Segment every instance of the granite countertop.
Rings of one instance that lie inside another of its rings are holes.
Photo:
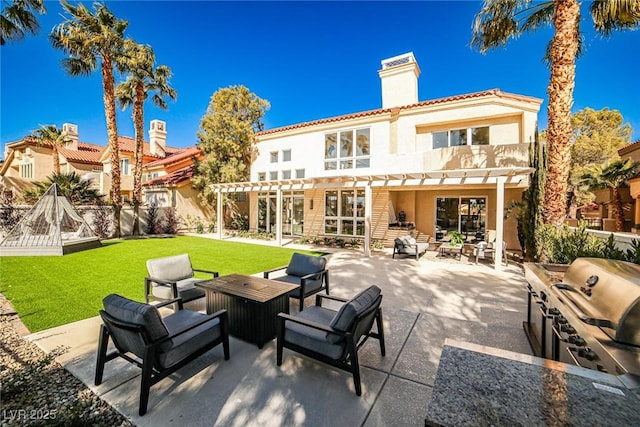
[[[437,375],[425,422],[426,426],[622,426],[640,425],[640,400],[616,376],[535,357],[468,343],[447,340],[442,351]]]

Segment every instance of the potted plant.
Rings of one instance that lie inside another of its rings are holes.
[[[464,235],[458,232],[453,232],[449,234],[450,238],[449,242],[450,244],[455,246],[460,245],[462,245],[465,241],[466,240]]]

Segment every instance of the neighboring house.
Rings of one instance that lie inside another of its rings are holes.
[[[629,191],[632,207],[630,211],[630,218],[632,221],[632,230],[640,234],[640,176],[639,176],[629,180]],[[640,140],[637,141],[618,150],[618,153],[623,159],[628,158],[635,162],[640,162]]]
[[[330,236],[346,239],[363,238],[367,244],[373,239],[392,242],[394,236],[406,232],[395,227],[399,217],[413,225],[418,232],[438,241],[447,241],[449,232],[458,231],[466,235],[468,242],[483,237],[485,230],[493,229],[506,240],[508,248],[519,249],[513,219],[503,225],[503,211],[507,201],[520,199],[528,185],[531,169],[528,162],[529,145],[534,139],[541,99],[502,92],[497,89],[425,101],[418,101],[418,78],[420,71],[412,52],[382,61],[380,73],[382,91],[382,108],[262,131],[257,134],[259,154],[251,166],[251,182],[213,185],[218,194],[236,192],[249,192],[251,230],[274,231],[279,241],[283,235]]]
[[[194,158],[203,159],[200,150],[195,147],[177,148],[166,145],[167,136],[166,122],[152,119],[149,130],[149,141],[144,141],[143,152],[143,203],[154,201],[161,207],[175,207],[177,214],[183,218],[190,216],[205,220],[211,217],[211,211],[199,202],[196,191],[191,187],[191,178]],[[19,193],[32,186],[34,181],[45,181],[53,172],[53,159],[51,143],[38,144],[35,139],[28,137],[6,145],[5,161],[0,165],[0,182]],[[78,141],[78,126],[67,122],[62,127],[70,142],[59,149],[61,172],[75,172],[85,179],[90,179],[97,190],[108,197],[111,187],[111,172],[110,149],[106,146],[102,146]],[[131,202],[133,194],[133,184],[135,161],[135,138],[118,135],[121,181],[121,193],[125,204]]]
[[[191,179],[193,175],[194,159],[203,160],[202,152],[197,147],[190,147],[180,152],[146,164],[143,169],[143,183],[144,200],[146,204],[154,203],[161,208],[172,207],[176,209],[176,213],[184,219],[191,217],[206,219],[212,216],[210,209],[201,203],[198,198],[198,192],[191,185]]]

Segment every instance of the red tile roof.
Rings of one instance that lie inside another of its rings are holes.
[[[135,152],[135,139],[131,137],[123,136],[118,135],[118,141],[119,147],[121,151],[125,151],[133,153]],[[159,157],[152,154],[150,150],[150,143],[146,141],[143,144],[143,155],[148,156]],[[182,150],[183,149],[167,146],[166,145],[165,150],[166,155],[172,154]]]
[[[174,164],[180,161],[194,157],[199,157],[200,159],[202,153],[200,149],[196,147],[189,147],[178,151],[162,159],[157,160],[148,163],[144,165],[145,168],[149,168]]]
[[[100,159],[105,147],[82,142],[78,142],[78,149],[74,150],[66,148],[59,148],[58,150],[61,155],[65,157],[68,161],[89,163],[96,164],[101,164]]]
[[[258,136],[267,135],[301,128],[364,117],[372,116],[390,113],[394,110],[403,111],[430,105],[439,104],[469,99],[473,99],[490,96],[496,96],[503,98],[535,103],[539,105],[543,101],[538,98],[508,93],[496,88],[490,90],[452,96],[436,99],[424,101],[409,105],[391,108],[371,110],[334,117],[301,123],[262,131],[257,133]]]
[[[621,155],[627,154],[638,149],[640,149],[640,140],[638,140],[623,147],[618,150],[618,154]]]
[[[193,166],[190,166],[177,170],[167,175],[153,179],[144,183],[143,186],[161,186],[174,185],[184,181],[191,178],[194,174]]]

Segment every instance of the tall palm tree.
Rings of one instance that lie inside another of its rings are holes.
[[[561,226],[566,215],[566,200],[570,167],[571,111],[575,81],[575,64],[577,56],[581,53],[580,16],[581,3],[577,0],[557,0],[541,2],[530,0],[485,0],[483,7],[476,16],[471,44],[483,53],[492,48],[504,46],[510,38],[515,38],[526,32],[532,32],[543,26],[553,25],[555,31],[546,53],[546,58],[550,65],[550,78],[547,92],[549,97],[547,138],[548,146],[548,167],[545,185],[543,214],[545,223]],[[604,36],[609,36],[613,30],[633,29],[640,24],[640,0],[603,0],[591,2],[590,11],[597,32]]]
[[[47,11],[43,0],[12,0],[11,2],[3,0],[3,7],[0,16],[0,45],[4,45],[8,41],[19,41],[25,38],[27,33],[36,34],[39,30],[40,26],[34,13],[43,14]]]
[[[127,80],[118,85],[115,92],[117,100],[123,110],[133,105],[132,116],[135,130],[134,177],[133,206],[133,235],[138,234],[139,222],[138,208],[141,204],[142,194],[142,178],[144,131],[144,103],[149,94],[153,93],[152,102],[158,107],[167,110],[168,106],[164,97],[175,100],[177,95],[176,90],[169,85],[171,74],[169,67],[162,65],[154,69],[155,56],[151,47],[147,45],[140,45],[129,39],[125,43],[125,54],[122,66],[129,74]]]
[[[81,177],[74,171],[69,173],[54,173],[44,181],[40,182],[34,182],[34,187],[24,191],[23,196],[24,200],[28,203],[35,203],[49,188],[53,183],[57,184],[61,195],[63,195],[74,205],[91,205],[99,203],[102,197],[97,190],[93,188],[90,180],[86,180]]]
[[[63,51],[69,57],[62,59],[62,65],[65,71],[72,76],[89,75],[99,67],[102,75],[103,95],[110,155],[112,185],[110,192],[111,201],[114,207],[114,232],[116,237],[120,237],[120,213],[122,205],[122,199],[120,189],[120,164],[116,117],[115,94],[114,67],[121,59],[124,42],[124,33],[128,25],[127,21],[119,19],[102,3],[94,3],[93,12],[80,3],[76,6],[71,5],[67,0],[61,0],[62,7],[70,16],[54,28],[50,36],[51,41],[54,47]]]
[[[610,189],[612,193],[613,199],[612,212],[615,219],[615,231],[624,231],[624,215],[621,195],[619,189],[621,185],[631,178],[637,175],[640,163],[635,163],[630,159],[617,159],[603,165],[593,165],[589,167],[586,173],[581,176],[581,181],[587,185],[593,190],[600,189]]]
[[[46,144],[51,144],[52,148],[52,152],[54,169],[54,174],[60,174],[60,162],[58,149],[65,146],[70,140],[65,132],[54,125],[40,125],[39,129],[35,130],[31,136],[41,145]]]

